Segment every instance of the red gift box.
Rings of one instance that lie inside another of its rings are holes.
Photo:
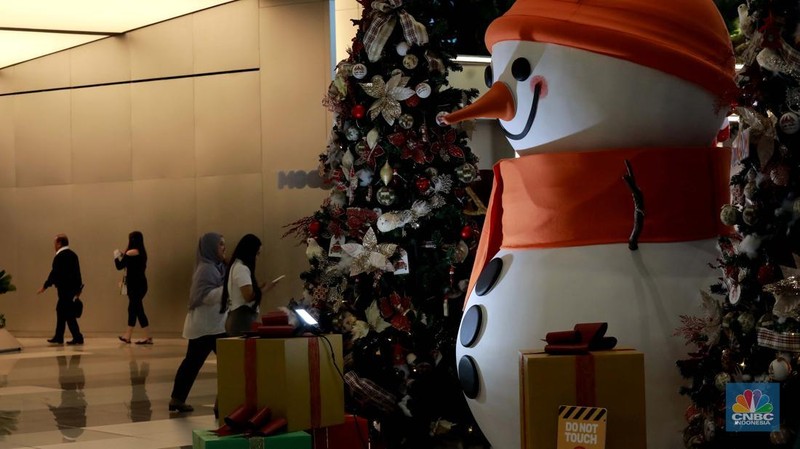
[[[265,326],[278,326],[289,325],[289,317],[285,312],[281,311],[272,311],[265,314],[261,316],[261,324]]]
[[[370,447],[372,449],[380,449],[385,446],[375,441],[370,441],[367,420],[361,417],[350,415],[345,415],[345,423],[337,425],[313,430],[314,449],[349,449]]]

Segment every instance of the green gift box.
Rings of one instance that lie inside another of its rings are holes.
[[[220,436],[209,430],[193,430],[193,449],[312,449],[312,440],[311,435],[303,431],[293,432],[264,437],[254,437],[246,438],[240,435]]]

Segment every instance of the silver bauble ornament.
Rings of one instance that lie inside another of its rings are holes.
[[[769,374],[771,379],[775,381],[780,382],[784,381],[789,378],[792,371],[792,368],[788,360],[782,357],[778,357],[770,363],[769,370]]]
[[[456,168],[455,172],[458,179],[463,183],[468,184],[475,180],[477,176],[477,171],[476,167],[472,164],[466,163]]]
[[[720,372],[722,373],[717,374],[715,378],[715,387],[719,390],[724,392],[726,389],[727,383],[729,383],[731,379],[729,374],[724,372]]]
[[[398,124],[404,129],[410,129],[413,127],[414,123],[414,117],[409,114],[402,114],[398,119]]]
[[[389,206],[393,204],[396,200],[397,196],[395,192],[392,188],[384,186],[379,189],[376,194],[376,198],[379,204],[385,206]]]
[[[793,112],[787,112],[780,117],[779,126],[782,131],[787,134],[795,134],[800,128],[800,116],[799,116]]]
[[[361,134],[359,130],[355,127],[348,127],[345,133],[346,137],[349,141],[357,141],[361,136]]]
[[[417,67],[419,61],[417,56],[413,54],[408,54],[403,57],[403,61],[402,62],[404,67],[409,70],[412,70]]]
[[[418,97],[423,98],[427,98],[431,95],[432,91],[432,90],[431,86],[427,83],[424,82],[420,83],[415,87],[415,91]]]
[[[729,204],[724,206],[723,205],[720,215],[721,222],[727,226],[733,226],[737,223],[738,213],[737,209],[732,205]]]
[[[746,184],[743,191],[744,195],[746,199],[752,199],[754,196],[757,190],[757,186],[755,182],[751,181]]]
[[[360,80],[361,79],[365,78],[368,73],[367,67],[363,64],[360,63],[356,64],[352,67],[352,73],[355,78]]]
[[[406,56],[410,47],[410,46],[407,42],[403,41],[399,43],[398,43],[396,47],[396,51],[398,55],[402,56]]]

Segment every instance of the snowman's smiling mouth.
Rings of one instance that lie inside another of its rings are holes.
[[[538,109],[538,105],[542,88],[542,83],[536,83],[534,90],[534,96],[532,102],[531,109],[527,121],[523,130],[519,133],[515,134],[510,132],[501,124],[502,127],[507,138],[511,140],[521,140],[527,135],[531,128],[535,118]]]

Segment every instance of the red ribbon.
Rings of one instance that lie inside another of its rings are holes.
[[[256,361],[257,358],[256,345],[257,338],[247,338],[245,341],[244,368],[245,378],[245,405],[253,408],[257,407],[257,384]]]
[[[592,407],[596,406],[596,389],[595,366],[594,356],[590,353],[586,355],[580,355],[576,357],[575,367],[576,383],[576,399],[577,405],[582,406]]]
[[[320,361],[319,338],[312,337],[308,339],[308,354],[310,381],[310,396],[311,418],[311,428],[320,428],[322,419],[321,415],[320,366]]]

